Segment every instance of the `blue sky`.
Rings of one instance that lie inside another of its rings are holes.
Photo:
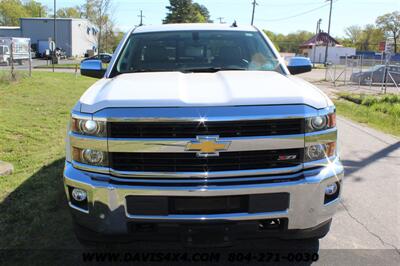
[[[255,24],[261,28],[284,34],[301,30],[315,31],[316,21],[322,17],[322,29],[326,31],[328,23],[329,6],[327,0],[256,0],[259,4],[256,9]],[[400,0],[334,0],[333,14],[331,31],[333,36],[344,37],[344,28],[351,25],[364,25],[370,23],[374,23],[377,16],[396,10],[400,10]],[[138,24],[139,19],[138,14],[142,9],[145,17],[144,20],[145,24],[150,24],[155,25],[160,24],[167,11],[165,7],[169,4],[169,0],[113,0],[114,18],[118,27],[123,30],[126,30],[133,26]],[[195,0],[193,1],[204,5],[209,9],[211,16],[214,21],[219,21],[217,17],[224,17],[225,22],[232,23],[235,19],[240,24],[250,24],[252,6],[251,4],[253,0]],[[85,2],[81,0],[57,0],[57,6],[60,7],[79,5]],[[53,0],[42,0],[41,2],[51,8],[53,5]]]

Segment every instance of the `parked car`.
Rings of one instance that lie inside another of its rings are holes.
[[[355,83],[363,85],[369,85],[375,83],[384,83],[385,79],[385,72],[386,66],[384,65],[377,65],[365,71],[352,74],[350,80]],[[400,65],[389,65],[386,72],[390,73],[390,77],[387,73],[386,75],[386,82],[388,83],[392,83],[396,82],[396,84],[400,84]]]
[[[82,62],[89,60],[101,60],[103,64],[104,63],[106,64],[110,63],[110,62],[112,58],[112,54],[104,53],[100,53],[100,54],[90,57],[83,59]]]
[[[291,75],[309,71],[308,65],[294,64],[287,67],[278,52],[263,31],[251,26],[215,24],[171,24],[159,26],[140,26],[130,31],[115,53],[116,60],[105,70],[100,60],[86,60],[81,63],[81,74],[91,77],[102,78],[86,91],[72,110],[67,137],[64,183],[67,201],[73,216],[77,238],[83,243],[128,240],[168,240],[181,241],[184,246],[227,245],[244,238],[322,238],[327,234],[342,192],[343,168],[336,150],[337,136],[335,106],[324,93],[314,86]]]

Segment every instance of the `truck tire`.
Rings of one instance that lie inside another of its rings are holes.
[[[17,60],[18,65],[23,65],[23,61],[21,60]]]

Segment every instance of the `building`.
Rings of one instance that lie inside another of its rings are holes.
[[[325,61],[326,46],[328,43],[328,56],[327,61],[336,64],[340,64],[340,58],[347,56],[352,56],[356,55],[356,49],[349,47],[344,47],[336,40],[325,32],[320,32],[307,41],[303,43],[300,47],[301,53],[302,55],[310,58],[313,63],[324,63]]]
[[[20,27],[10,26],[0,26],[0,37],[20,37],[21,32],[20,31]]]
[[[56,46],[66,51],[67,56],[82,57],[89,50],[97,50],[97,38],[98,30],[92,23],[85,19],[75,18],[56,18]],[[19,37],[30,38],[33,49],[40,52],[44,47],[48,48],[49,39],[53,39],[53,34],[54,20],[50,18],[20,18],[20,27],[0,27],[0,37]]]

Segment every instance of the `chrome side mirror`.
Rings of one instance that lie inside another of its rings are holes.
[[[291,74],[294,75],[295,75],[312,71],[312,64],[309,58],[303,57],[294,57],[290,59],[288,64],[287,67]]]
[[[103,68],[102,61],[100,60],[84,60],[86,61],[82,61],[80,65],[80,69],[81,75],[96,78],[100,78],[104,77],[106,71],[107,70]]]

